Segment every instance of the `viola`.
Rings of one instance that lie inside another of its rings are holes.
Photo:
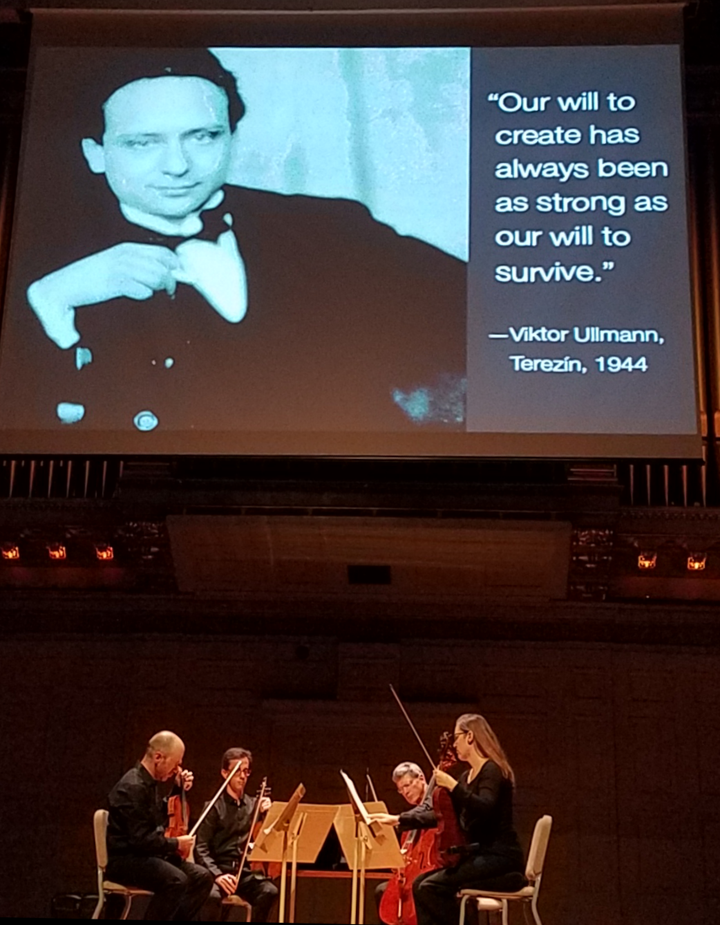
[[[180,782],[181,792],[168,798],[168,823],[165,833],[166,837],[178,837],[187,835],[189,828],[189,818],[190,810],[185,791]]]

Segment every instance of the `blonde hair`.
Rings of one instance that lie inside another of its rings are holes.
[[[515,786],[515,775],[505,753],[496,736],[486,719],[482,715],[469,713],[459,716],[455,724],[462,732],[472,732],[474,737],[474,745],[476,749],[482,756],[492,760],[500,769],[503,776],[511,781]]]

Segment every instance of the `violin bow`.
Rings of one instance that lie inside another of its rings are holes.
[[[267,788],[267,777],[264,777],[261,783],[260,790],[257,797],[248,836],[241,859],[237,874],[235,876],[235,889],[236,891],[248,855],[254,830],[260,814],[260,807]]]
[[[230,781],[241,765],[243,758],[240,758],[232,770],[225,779],[213,798],[206,806],[195,824],[189,834],[190,836],[194,836],[207,815],[220,797],[227,787]]]
[[[392,684],[389,684],[390,690],[408,724],[409,725],[430,765],[435,771],[437,768],[437,763],[431,758],[430,754],[409,715],[405,707],[399,697]]]

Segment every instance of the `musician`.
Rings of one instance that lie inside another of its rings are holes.
[[[372,820],[397,827],[399,833],[412,829],[430,828],[436,825],[436,819],[432,807],[432,803],[424,773],[418,765],[413,762],[406,761],[399,764],[392,773],[392,778],[397,790],[413,808],[396,815],[385,813],[375,813],[370,815]]]
[[[222,757],[221,774],[225,780],[240,760],[240,765],[229,781],[226,790],[207,815],[198,829],[196,851],[197,858],[212,875],[214,882],[202,912],[202,920],[217,921],[221,918],[223,897],[235,893],[252,905],[252,922],[266,922],[279,891],[270,879],[258,871],[251,870],[247,860],[238,883],[236,876],[247,843],[251,836],[251,826],[256,800],[245,793],[246,785],[251,772],[252,754],[248,749],[236,747],[227,750]],[[264,797],[259,808],[261,814],[266,813],[271,804],[270,798]]]
[[[413,893],[418,925],[455,925],[458,917],[457,891],[467,888],[497,888],[498,878],[505,878],[505,885],[498,887],[512,891],[524,886],[524,858],[513,826],[512,807],[515,777],[504,751],[487,721],[478,714],[464,714],[455,721],[454,744],[459,760],[470,765],[458,780],[438,768],[434,773],[435,786],[447,789],[461,829],[467,837],[467,852],[460,855],[457,865],[420,875],[413,883]]]
[[[420,767],[413,762],[405,761],[397,766],[392,773],[392,778],[397,790],[413,808],[396,815],[385,813],[374,813],[370,815],[371,820],[395,826],[399,833],[413,829],[424,829],[436,826],[437,822],[432,806],[432,800],[424,774]],[[387,881],[378,885],[375,891],[375,898],[378,910],[388,883]]]
[[[108,862],[107,879],[121,884],[151,890],[153,895],[145,914],[146,920],[189,921],[195,918],[213,886],[212,878],[205,869],[188,861],[195,840],[192,836],[166,837],[167,817],[167,799],[162,799],[158,791],[158,782],[176,779],[176,788],[191,789],[193,774],[181,767],[185,749],[183,741],[174,732],[162,731],[153,736],[148,743],[143,758],[121,778],[108,796],[109,812],[107,835]]]

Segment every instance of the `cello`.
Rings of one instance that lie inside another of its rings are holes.
[[[387,925],[417,925],[417,920],[412,893],[412,884],[417,877],[426,872],[437,868],[435,844],[436,837],[433,829],[420,830],[411,830],[403,834],[401,849],[405,857],[406,866],[394,872],[383,894],[379,908],[380,919]]]
[[[450,867],[455,865],[467,842],[465,834],[459,824],[449,793],[442,787],[438,789],[433,787],[433,809],[438,820],[437,839],[438,867]],[[425,745],[397,693],[391,683],[390,690],[402,713],[428,760],[435,770],[446,770],[458,763],[452,734],[445,732],[441,738],[441,752],[438,765],[433,762]]]
[[[436,841],[435,848],[438,862],[436,868],[454,866],[457,862],[463,846],[467,843],[467,838],[461,828],[448,791],[443,787],[433,787],[433,809],[437,818]],[[444,771],[448,771],[459,763],[454,747],[452,733],[444,732],[441,737],[441,749],[437,768]]]
[[[442,867],[453,866],[457,861],[457,851],[452,851],[467,842],[460,827],[448,792],[431,781],[428,788],[437,820],[437,827],[420,831],[412,830],[404,834],[401,847],[406,859],[406,868],[395,871],[386,888],[379,907],[380,918],[387,925],[417,925],[417,920],[411,886],[419,876]],[[447,771],[458,763],[451,734],[445,731],[440,738],[440,750],[437,763],[433,762],[426,748],[392,685],[389,685],[392,693],[432,767]]]
[[[435,802],[439,794],[431,780],[426,796],[432,796],[434,810],[438,819],[438,827],[421,830],[415,829],[404,832],[401,843],[401,849],[406,861],[405,867],[394,872],[384,891],[379,908],[380,919],[387,925],[417,925],[417,921],[412,893],[412,885],[416,878],[422,874],[436,869],[442,866],[438,851],[440,827],[440,818]],[[453,747],[448,733],[443,733],[440,742],[441,747],[438,766],[445,770],[453,764],[455,760],[447,761],[448,749]]]

